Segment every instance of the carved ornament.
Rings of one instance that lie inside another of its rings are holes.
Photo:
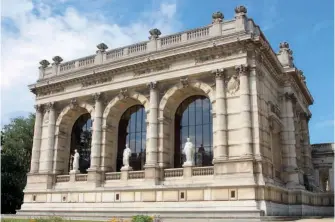
[[[95,85],[102,84],[109,82],[111,82],[115,79],[114,78],[113,76],[108,76],[104,77],[101,77],[97,79],[96,78],[94,79],[86,80],[82,82],[82,87],[87,87]]]
[[[230,56],[239,54],[239,50],[235,49],[235,50],[226,51],[222,51],[214,54],[208,55],[202,55],[195,58],[195,64],[200,64],[212,61],[219,59],[228,57]]]
[[[43,105],[39,104],[35,105],[34,106],[34,107],[37,113],[38,112],[43,112]]]
[[[237,65],[239,66],[235,66],[235,70],[237,75],[241,76],[242,75],[248,75],[249,73],[249,67],[246,65]]]
[[[227,83],[226,89],[228,94],[233,96],[239,89],[240,83],[238,76],[235,74],[231,76]]]
[[[189,86],[189,82],[188,77],[182,77],[184,78],[180,78],[180,81],[184,89],[185,88]]]
[[[55,103],[54,102],[50,102],[46,104],[46,109],[48,112],[54,109],[55,107]]]
[[[161,34],[161,31],[159,29],[155,28],[153,30],[152,28],[149,32],[150,36],[149,38],[150,40],[154,39],[158,39]]]
[[[150,68],[143,69],[135,71],[134,72],[134,77],[143,75],[148,74],[154,72],[159,72],[161,71],[170,69],[170,64],[163,64],[165,65],[161,65]]]
[[[76,109],[78,107],[78,103],[76,98],[72,98],[70,102],[70,108],[72,109]]]
[[[63,60],[60,56],[56,56],[51,59],[54,61],[54,64],[59,65]]]
[[[47,60],[44,60],[40,61],[40,63],[41,67],[45,69],[46,68],[50,65],[50,62]]]
[[[239,6],[237,6],[234,11],[235,11],[236,14],[245,13],[247,13],[247,8],[245,6],[241,5]]]
[[[105,43],[101,43],[96,46],[99,50],[99,51],[104,52],[108,49],[108,47]]]
[[[223,21],[224,17],[223,13],[219,11],[215,12],[212,14],[212,23],[219,23]]]
[[[129,94],[127,89],[121,89],[118,96],[120,100],[125,99],[129,97]]]
[[[222,79],[224,78],[224,75],[225,69],[223,68],[220,69],[212,70],[212,74],[216,75],[215,76],[215,78]]]
[[[100,92],[98,93],[94,93],[92,96],[94,100],[94,101],[98,101],[102,99],[103,95],[104,94]]]

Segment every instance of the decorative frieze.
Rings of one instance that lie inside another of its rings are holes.
[[[235,55],[239,54],[240,49],[236,49],[234,50],[228,50],[219,52],[214,54],[202,55],[195,58],[195,65],[200,64],[201,64],[214,61],[220,59],[229,57]]]
[[[135,77],[139,76],[144,75],[155,72],[160,72],[165,70],[169,70],[170,68],[170,64],[164,64],[162,65],[161,65],[153,67],[137,70],[134,71],[134,77]]]
[[[100,84],[103,84],[108,82],[112,82],[114,80],[114,76],[107,76],[98,78],[95,79],[85,80],[81,83],[82,85],[82,87],[88,87]]]

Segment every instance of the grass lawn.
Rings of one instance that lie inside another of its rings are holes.
[[[70,221],[77,222],[93,222],[90,220],[64,220],[66,219],[60,220],[44,219],[20,219],[16,218],[14,219],[8,218],[4,218],[6,219],[1,219],[1,222],[72,222]],[[93,221],[96,222],[100,222],[98,221]]]

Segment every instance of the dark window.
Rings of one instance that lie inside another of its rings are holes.
[[[122,116],[119,123],[118,138],[118,143],[117,166],[117,171],[119,171],[123,164],[123,151],[127,143],[132,151],[132,154],[129,161],[129,165],[135,170],[142,170],[145,163],[146,134],[146,123],[145,121],[146,115],[144,107],[141,105],[136,105],[127,109]]]
[[[195,147],[195,164],[198,166],[208,166],[212,165],[213,154],[212,153],[212,125],[211,104],[209,99],[204,96],[191,96],[182,102],[179,106],[176,112],[175,117],[175,145],[174,168],[180,168],[185,160],[185,158],[182,154],[183,147],[188,137],[190,138]]]
[[[231,192],[231,198],[235,198],[235,191],[233,189]]]
[[[115,199],[118,200],[119,200],[119,194],[116,194]]]
[[[91,143],[92,133],[91,129],[92,127],[92,122],[90,114],[87,113],[80,116],[76,121],[72,129],[71,140],[71,153],[69,164],[69,169],[72,169],[72,164],[73,158],[71,158],[71,157],[74,153],[74,151],[76,148],[80,155],[79,164],[79,169],[81,173],[87,173],[87,170],[90,166]]]
[[[184,199],[184,192],[181,192],[180,194],[180,198],[183,199]]]

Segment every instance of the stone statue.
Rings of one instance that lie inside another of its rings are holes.
[[[195,150],[194,146],[192,142],[190,142],[190,138],[187,138],[187,142],[186,142],[183,150],[183,154],[185,154],[186,158],[186,160],[183,165],[184,166],[193,166],[194,164],[194,156]]]
[[[129,165],[129,159],[131,155],[131,150],[128,145],[127,143],[123,153],[123,168],[122,166],[121,170],[129,170],[132,168]]]
[[[71,157],[73,157],[72,170],[74,172],[78,172],[79,170],[79,161],[80,155],[77,150],[76,148],[75,151],[75,152],[73,156]]]

